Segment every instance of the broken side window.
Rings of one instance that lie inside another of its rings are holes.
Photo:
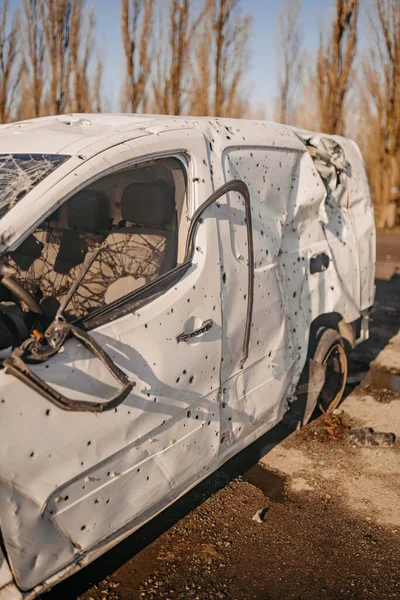
[[[54,170],[69,158],[69,155],[49,154],[0,154],[0,219],[22,198]]]
[[[46,318],[52,320],[62,300],[81,273],[82,266],[87,256],[102,244],[104,248],[97,257],[67,306],[65,314],[70,319],[85,317],[92,311],[127,295],[174,268],[184,258],[178,241],[186,242],[186,175],[182,162],[174,158],[163,158],[125,169],[102,178],[75,194],[40,225],[8,258],[8,267],[12,276],[20,282],[38,301]]]

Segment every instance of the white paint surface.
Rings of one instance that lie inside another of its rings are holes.
[[[243,199],[232,192],[206,211],[197,233],[192,267],[171,288],[136,311],[101,325],[91,334],[137,386],[117,410],[100,414],[64,412],[9,374],[0,371],[0,517],[3,537],[16,582],[30,598],[78,568],[77,561],[89,562],[137,528],[282,418],[294,391],[306,358],[310,323],[320,315],[335,312],[349,323],[373,303],[375,235],[371,202],[361,157],[354,143],[337,137],[351,166],[351,175],[340,174],[340,185],[329,193],[300,135],[289,127],[263,122],[205,118],[114,115],[66,115],[13,124],[0,128],[0,153],[64,153],[72,156],[31,191],[0,221],[0,238],[3,250],[13,249],[56,207],[92,181],[127,164],[154,157],[185,155],[188,161],[188,216],[216,189],[230,179],[242,179],[250,188],[255,253],[254,308],[248,360],[240,370],[247,301],[248,251]],[[72,338],[56,356],[32,369],[62,393],[84,400],[108,399],[115,391],[115,382],[101,364]],[[214,326],[200,337],[178,344],[175,336],[210,318]],[[330,258],[327,270],[310,274],[311,259],[323,252]],[[6,564],[2,562],[0,583],[9,577]],[[9,587],[0,592],[1,600],[9,598]]]

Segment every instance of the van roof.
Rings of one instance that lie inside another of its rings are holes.
[[[263,145],[277,145],[288,148],[299,149],[299,140],[290,127],[266,121],[224,118],[135,114],[109,114],[105,113],[91,114],[72,113],[63,115],[50,116],[16,122],[0,126],[0,154],[9,154],[23,153],[64,154],[77,155],[84,152],[86,158],[103,150],[110,146],[127,140],[168,131],[177,131],[185,129],[198,129],[207,136],[219,136],[232,140],[229,145],[238,140],[238,145],[242,145],[246,138],[248,142],[256,137],[262,139]]]

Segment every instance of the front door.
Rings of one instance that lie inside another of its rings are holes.
[[[199,478],[219,452],[220,426],[218,397],[221,359],[221,286],[215,206],[207,208],[196,233],[192,260],[187,265],[179,242],[185,243],[187,216],[207,196],[208,169],[199,158],[199,164],[164,149],[161,157],[149,157],[131,167],[110,171],[75,194],[32,233],[34,239],[10,254],[9,267],[14,269],[14,277],[28,282],[30,293],[40,296],[44,314],[52,315],[79,272],[86,253],[103,243],[103,247],[66,309],[69,319],[74,317],[136,386],[120,405],[103,413],[63,409],[12,375],[0,372],[6,418],[0,419],[0,516],[3,538],[18,584],[25,589],[31,588],[83,552],[137,527]],[[49,360],[29,367],[33,373],[73,402],[104,402],[118,393],[118,384],[101,361],[77,339],[72,338]],[[195,193],[186,181],[204,181],[204,195]],[[162,136],[157,139],[157,149],[162,149]]]

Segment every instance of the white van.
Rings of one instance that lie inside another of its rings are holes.
[[[362,158],[356,145],[348,139],[307,132],[267,122],[225,119],[102,114],[47,117],[0,127],[0,249],[1,253],[0,334],[0,600],[31,599],[79,569],[125,538],[288,414],[296,423],[306,422],[317,405],[327,412],[340,402],[346,380],[348,351],[368,334],[368,312],[374,300],[375,231],[372,205]]]

